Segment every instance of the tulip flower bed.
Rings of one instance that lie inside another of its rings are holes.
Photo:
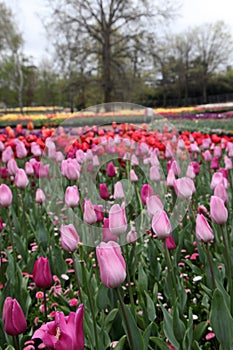
[[[233,194],[233,136],[184,131],[179,133],[167,124],[156,130],[144,125],[138,129],[134,124],[114,124],[106,129],[95,126],[75,129],[60,126],[56,129],[25,130],[20,124],[15,128],[8,127],[0,130],[0,306],[0,349],[111,350],[142,350],[173,349],[177,350],[220,349],[229,350],[233,348],[232,212]]]

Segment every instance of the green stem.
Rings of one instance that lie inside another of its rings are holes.
[[[229,249],[226,238],[223,226],[221,224],[220,226],[222,234],[225,251],[225,255],[227,268],[228,281],[228,285],[230,296],[231,314],[232,316],[233,314],[233,297],[232,280],[231,262],[230,258]]]
[[[216,289],[216,285],[214,273],[213,265],[211,256],[208,242],[205,243],[205,244],[207,252],[208,261],[210,269],[212,284],[213,289]]]
[[[173,267],[170,255],[168,248],[166,244],[166,241],[164,240],[165,253],[167,264],[169,277],[171,281],[172,285],[172,289],[173,303],[175,303],[175,301],[178,296],[178,294],[176,280],[174,273]]]
[[[131,310],[133,314],[133,315],[135,319],[135,314],[134,303],[135,305],[134,301],[133,294],[132,290],[130,276],[129,265],[127,262],[126,266],[127,280],[128,285],[129,299],[130,297]],[[126,254],[125,254],[128,262],[129,260],[129,254],[128,247],[126,244],[125,251],[126,249]]]
[[[19,336],[17,335],[16,335],[11,338],[13,338],[13,342],[15,350],[20,350]]]
[[[128,339],[130,347],[131,350],[134,350],[133,339],[129,322],[126,311],[126,308],[122,298],[121,293],[119,287],[115,289],[117,293],[118,298],[120,303],[121,308],[125,323],[127,331]]]
[[[95,342],[95,349],[98,350],[99,350],[98,337],[95,314],[93,302],[93,297],[90,292],[88,281],[87,282],[86,268],[84,264],[83,251],[83,247],[81,243],[79,246],[80,257],[81,267],[82,271],[83,283],[86,289],[87,294],[90,307],[90,309],[92,317],[94,330]]]
[[[74,253],[72,253],[73,262],[74,264],[75,276],[78,289],[79,295],[79,297],[82,304],[83,302],[83,300],[81,291],[79,279],[78,274],[78,269],[76,257]]]
[[[44,301],[43,299],[44,303],[44,308],[45,322],[47,322],[48,321],[47,308],[46,291],[44,288]]]

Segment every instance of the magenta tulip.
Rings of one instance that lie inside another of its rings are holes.
[[[107,175],[110,177],[114,177],[116,176],[116,172],[115,167],[113,163],[114,162],[109,162],[111,163],[108,163],[106,170],[107,171]]]
[[[154,232],[159,239],[163,239],[163,240],[170,236],[172,232],[170,221],[165,211],[163,210],[161,210],[157,212],[156,213],[153,217],[152,222],[152,228]]]
[[[67,206],[73,208],[78,206],[80,201],[78,189],[76,185],[72,186],[68,186],[66,189],[65,196],[65,202]]]
[[[50,349],[61,350],[84,350],[84,338],[83,321],[84,307],[82,303],[78,308],[76,312],[70,312],[68,316],[65,316],[63,312],[56,311],[54,320],[44,324],[34,333],[32,339],[41,339],[45,347]]]
[[[220,225],[226,223],[228,218],[228,213],[227,209],[224,204],[224,201],[220,198],[216,196],[211,196],[210,203],[210,214],[213,221],[215,223]]]
[[[117,236],[112,233],[109,228],[109,220],[108,218],[104,218],[103,220],[102,237],[102,241],[104,242],[113,241],[117,241]]]
[[[63,249],[69,252],[72,252],[76,250],[78,246],[79,241],[79,237],[77,232],[73,224],[68,224],[70,225],[63,225],[60,227],[61,241],[61,245]]]
[[[165,241],[165,243],[167,247],[169,250],[173,250],[176,249],[176,244],[172,236],[172,235],[168,237],[167,237]]]
[[[0,184],[0,207],[9,207],[12,203],[12,194],[11,190],[6,184],[2,184],[1,186]]]
[[[196,236],[199,241],[206,242],[212,241],[214,239],[214,235],[213,231],[203,214],[197,214],[196,223]]]
[[[176,193],[178,198],[181,199],[191,198],[193,193],[196,191],[195,186],[193,180],[187,177],[182,177],[184,178],[175,179],[173,183],[174,187]]]
[[[109,228],[110,230],[113,234],[118,236],[126,232],[127,228],[127,223],[124,205],[120,206],[119,204],[115,204],[110,208],[109,215]]]
[[[31,165],[33,165],[35,176],[38,178],[44,178],[48,177],[49,173],[49,169],[50,165],[49,164],[45,165],[45,164],[41,162],[36,161]]]
[[[96,215],[97,221],[95,222],[102,222],[104,218],[103,206],[101,205],[94,205],[94,210]]]
[[[6,333],[12,336],[15,336],[25,332],[27,325],[26,319],[23,312],[21,307],[17,300],[10,297],[6,297],[3,307],[2,315],[2,319],[4,323],[4,329]]]
[[[154,191],[152,187],[148,184],[144,184],[141,189],[140,195],[141,197],[142,202],[145,206],[147,198],[153,195],[154,195]]]
[[[100,270],[100,275],[102,283],[108,288],[116,288],[125,280],[126,276],[126,264],[120,250],[120,246],[116,242],[110,241],[108,243],[102,242],[100,244],[96,249],[96,254]]]
[[[33,270],[33,278],[36,285],[40,288],[48,288],[52,285],[53,281],[48,259],[45,257],[39,257],[35,262]]]
[[[103,199],[107,199],[109,198],[109,194],[107,186],[105,183],[101,183],[100,185],[99,183],[100,197]]]

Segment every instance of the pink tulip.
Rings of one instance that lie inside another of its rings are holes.
[[[32,339],[41,339],[46,348],[58,350],[84,350],[84,338],[83,321],[84,307],[82,303],[78,308],[76,312],[70,312],[68,316],[64,316],[63,312],[56,311],[54,320],[44,324],[34,333]]]
[[[159,239],[165,239],[171,235],[172,231],[170,221],[165,211],[163,210],[161,210],[157,212],[156,213],[153,217],[152,222],[152,228],[155,233]]]
[[[191,198],[193,193],[196,191],[195,186],[193,182],[190,178],[186,177],[182,177],[184,178],[181,178],[174,180],[174,188],[178,198],[182,199]]]
[[[4,329],[6,333],[12,336],[15,336],[25,332],[27,327],[27,322],[21,307],[17,300],[10,297],[6,297],[3,307],[2,315],[2,319],[4,323]]]
[[[0,142],[0,152],[2,152],[5,148],[4,144],[1,140]]]
[[[152,166],[150,169],[149,177],[151,181],[156,181],[154,182],[160,181],[161,175],[160,177],[160,172],[159,167],[155,165],[156,166]]]
[[[174,173],[175,176],[179,176],[181,174],[181,170],[179,165],[176,160],[173,160],[171,163],[170,169],[172,169]]]
[[[128,243],[135,243],[138,237],[137,236],[137,232],[133,229],[131,229],[128,233],[126,237],[127,244]]]
[[[31,145],[31,152],[34,156],[39,157],[43,154],[42,153],[40,145],[35,142],[32,142]]]
[[[0,207],[9,207],[12,203],[12,194],[11,190],[6,184],[2,184],[1,186],[0,184]]]
[[[62,175],[69,179],[70,180],[74,181],[79,179],[80,175],[80,166],[76,159],[73,159],[69,158],[67,159],[62,161],[61,167]]]
[[[61,151],[57,151],[56,154],[55,159],[57,163],[61,163],[64,159],[64,156],[62,152]]]
[[[16,160],[13,158],[12,158],[8,161],[7,165],[7,169],[9,174],[11,175],[15,175],[18,169],[18,166]]]
[[[190,163],[193,167],[195,174],[195,175],[199,174],[200,170],[200,164],[198,162],[194,161]]]
[[[196,236],[199,241],[206,242],[212,241],[214,238],[214,234],[212,228],[211,228],[203,214],[197,214],[196,223]]]
[[[27,151],[25,146],[23,142],[18,140],[17,139],[16,148],[16,154],[17,158],[22,159],[26,157],[27,155]]]
[[[219,161],[218,157],[213,157],[212,161],[211,162],[211,167],[210,165],[211,169],[218,169],[219,167]]]
[[[194,169],[192,165],[193,164],[189,164],[187,169],[186,176],[190,178],[190,179],[194,179],[196,176]]]
[[[96,215],[97,221],[95,222],[102,222],[104,218],[103,207],[102,205],[94,205],[94,210]]]
[[[49,164],[45,165],[45,164],[41,162],[36,161],[31,165],[33,165],[35,176],[38,178],[44,178],[48,177],[49,173],[49,169],[50,165]]]
[[[99,159],[97,155],[94,155],[93,158],[93,165],[94,167],[98,167],[100,164],[100,163]]]
[[[96,249],[96,254],[100,270],[100,275],[102,283],[108,288],[116,288],[125,280],[126,276],[126,264],[124,259],[121,254],[120,247],[116,242],[110,241],[107,243],[101,242],[99,246]]]
[[[67,206],[73,208],[78,206],[80,201],[78,189],[76,185],[72,186],[68,186],[66,189],[65,194],[65,202]]]
[[[154,191],[152,187],[148,184],[144,184],[141,189],[140,195],[141,197],[142,202],[145,206],[147,198],[153,195],[154,195]]]
[[[228,170],[232,170],[233,168],[232,160],[231,160],[226,154],[224,158],[225,168]]]
[[[131,166],[138,166],[139,164],[139,162],[137,157],[134,153],[131,158]]]
[[[25,173],[30,176],[34,174],[34,171],[33,166],[30,162],[26,162],[25,165]]]
[[[76,158],[78,162],[78,163],[83,164],[85,161],[86,157],[85,156],[85,152],[84,154],[83,150],[80,149],[76,151]]]
[[[63,225],[60,227],[61,239],[61,245],[63,249],[69,252],[73,252],[73,251],[77,250],[79,241],[80,241],[79,238],[78,234],[73,224],[68,224],[70,225]]]
[[[108,189],[106,183],[101,183],[100,185],[99,183],[100,197],[103,199],[107,199],[109,198],[109,194]]]
[[[112,233],[109,228],[109,220],[108,218],[104,218],[103,220],[102,237],[102,241],[104,242],[113,241],[117,241],[117,236]]]
[[[148,196],[146,202],[147,210],[147,214],[150,216],[148,217],[152,217],[157,213],[155,212],[159,211],[163,209],[163,204],[160,199],[158,195],[153,195],[149,197]]]
[[[127,228],[127,223],[124,205],[120,206],[119,204],[115,204],[110,208],[109,215],[109,228],[112,233],[117,236],[118,236],[126,232]]]
[[[165,243],[167,247],[169,250],[173,250],[176,249],[176,244],[172,236],[172,235],[168,237],[167,237],[165,241]]]
[[[220,225],[226,223],[228,218],[228,212],[224,204],[224,201],[220,198],[216,196],[211,196],[210,203],[210,214],[213,221],[215,223]]]
[[[117,181],[114,185],[114,196],[113,194],[114,199],[119,200],[124,199],[124,192],[122,184],[119,180],[118,183]]]
[[[96,223],[97,221],[97,217],[95,212],[94,207],[90,200],[84,200],[83,211],[83,216],[84,222],[90,225]]]
[[[209,150],[207,150],[203,153],[203,157],[206,162],[211,162],[212,158],[212,156]]]
[[[225,187],[223,183],[221,183],[217,185],[214,190],[214,196],[216,196],[220,198],[225,202],[228,202],[229,198],[228,199],[228,194]]]
[[[29,183],[28,177],[27,176],[24,170],[25,169],[18,169],[15,176],[14,183],[16,187],[22,189],[26,188]]]
[[[173,170],[171,169],[169,169],[166,181],[166,185],[169,187],[173,187],[174,185],[175,175]]]
[[[113,163],[114,162],[109,162],[111,163],[108,163],[106,170],[107,171],[107,175],[110,177],[114,177],[116,176],[116,172],[115,167]]]
[[[214,157],[220,158],[222,154],[222,150],[220,146],[215,146],[214,149]]]
[[[13,152],[11,147],[9,146],[8,146],[3,150],[2,155],[2,161],[3,163],[7,163],[13,156]]]
[[[45,202],[46,198],[44,193],[42,189],[38,188],[36,191],[36,203],[41,204]]]
[[[199,207],[198,205],[198,213],[201,214],[208,216],[209,216],[208,210],[207,209],[204,205],[200,205]]]
[[[40,288],[44,288],[44,289],[48,288],[52,285],[53,281],[48,259],[45,257],[39,257],[35,262],[33,270],[33,278],[36,285]]]
[[[131,169],[130,172],[130,181],[133,182],[137,182],[138,181],[138,177],[133,169]]]

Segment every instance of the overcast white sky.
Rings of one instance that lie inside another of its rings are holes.
[[[26,54],[32,56],[35,63],[37,63],[43,58],[47,57],[50,49],[49,47],[49,43],[46,39],[46,34],[40,19],[39,17],[42,17],[48,13],[46,6],[46,0],[3,0],[9,8],[10,7],[13,11],[17,22],[25,40],[24,51]],[[172,29],[174,25],[174,31],[182,31],[190,26],[197,25],[207,22],[213,22],[219,20],[224,20],[231,28],[232,36],[233,34],[233,0],[181,0],[183,4],[181,11],[181,16],[171,27]]]

